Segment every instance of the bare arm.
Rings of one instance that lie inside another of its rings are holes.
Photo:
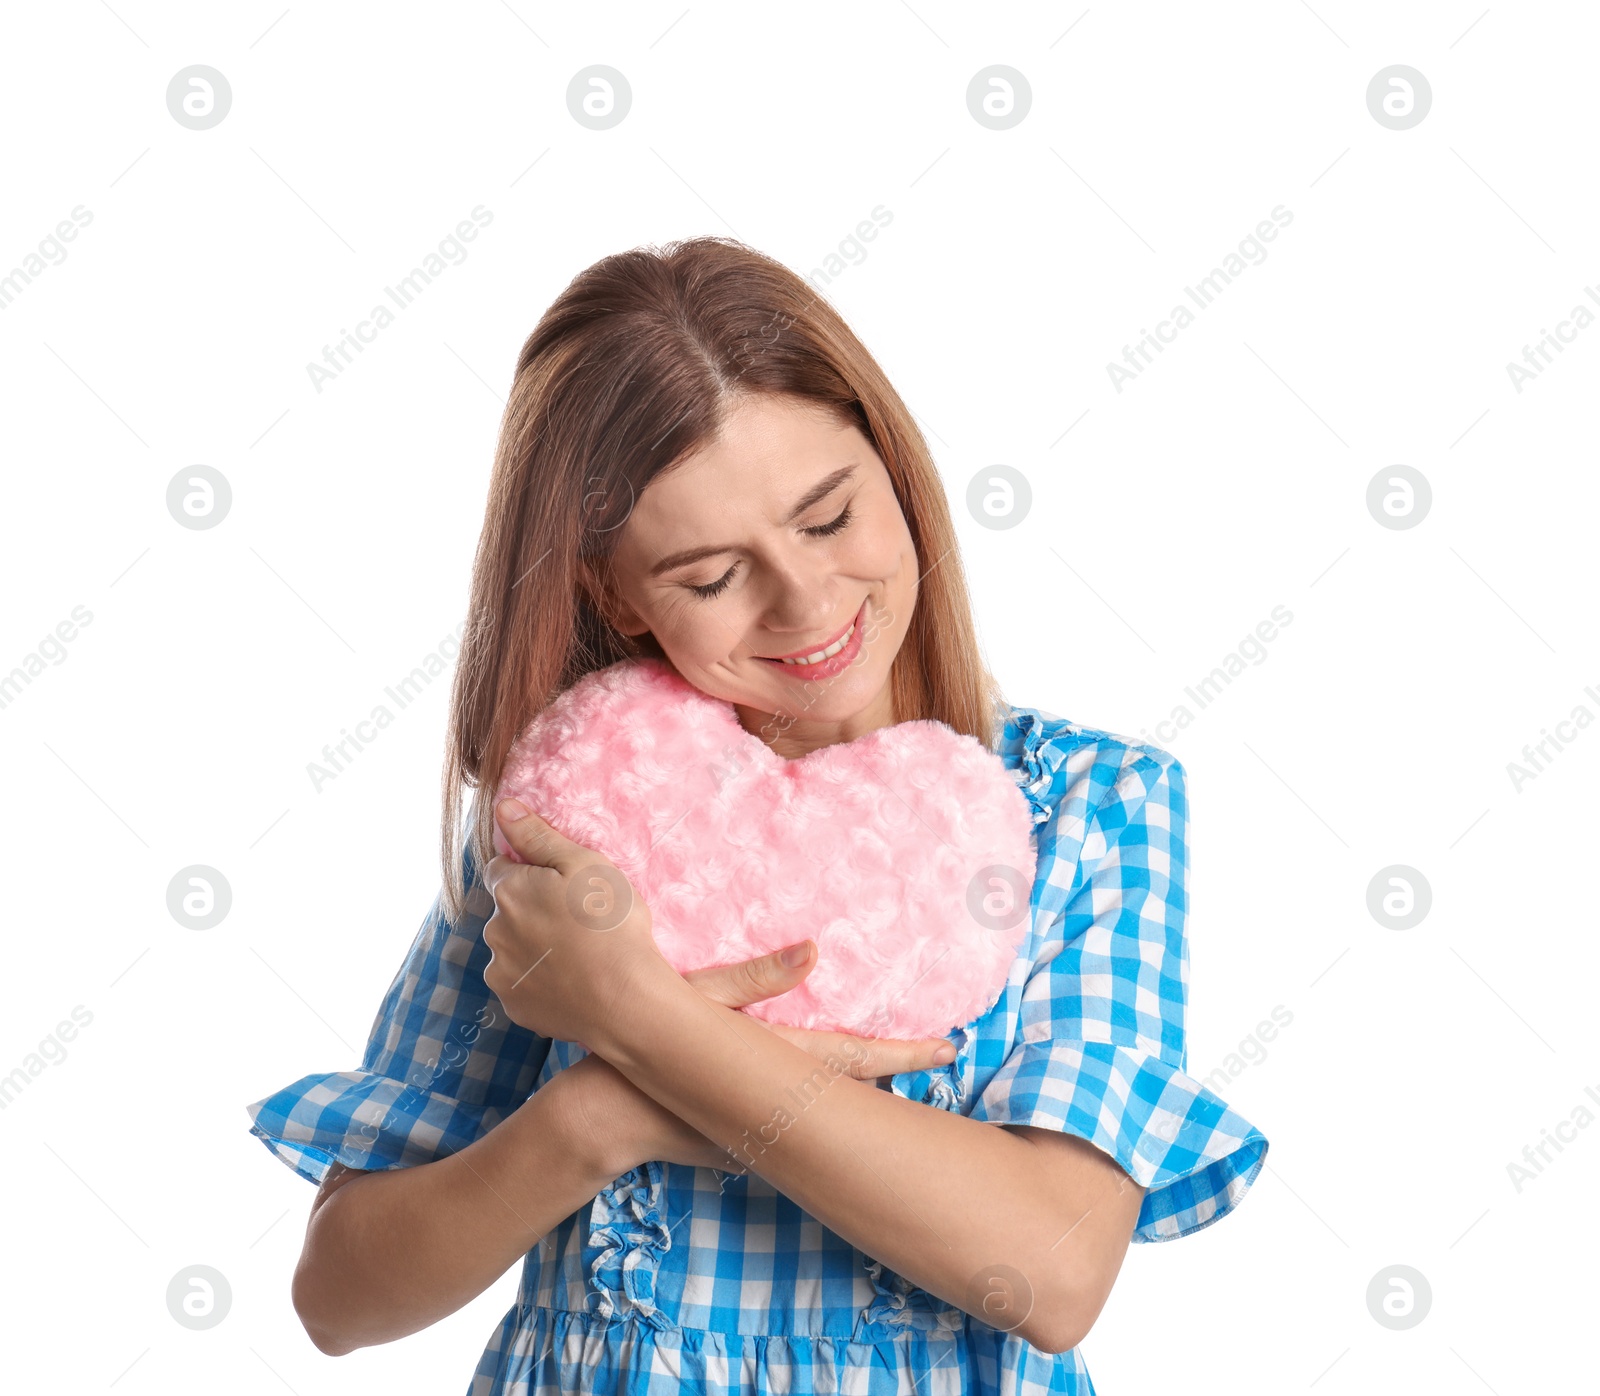
[[[501,1124],[460,1152],[432,1163],[387,1170],[330,1169],[314,1201],[291,1292],[295,1309],[314,1344],[325,1353],[339,1356],[361,1347],[390,1342],[430,1326],[475,1298],[569,1214],[589,1201],[629,1166],[616,1166],[612,1129],[590,1129],[589,1114],[597,1102],[586,1090],[592,1071],[580,1061],[551,1079]]]
[[[1097,1318],[1120,1268],[1143,1196],[1115,1161],[1088,1144],[1034,1129],[999,1127],[904,1099],[829,1068],[749,1016],[708,1001],[664,965],[665,971],[636,986],[632,1009],[596,1025],[591,1047],[642,1091],[712,1141],[731,1149],[744,1164],[853,1244],[929,1292],[1052,1353],[1076,1346]]]

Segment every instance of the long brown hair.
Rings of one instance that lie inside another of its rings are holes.
[[[563,691],[587,673],[632,656],[666,658],[652,636],[627,637],[611,627],[601,609],[612,548],[634,500],[657,474],[717,438],[723,418],[741,394],[776,394],[818,405],[862,431],[886,465],[919,560],[919,595],[906,637],[890,669],[895,722],[928,717],[995,747],[1001,694],[980,656],[957,540],[941,479],[914,418],[870,354],[834,309],[810,284],[779,262],[731,238],[701,237],[606,256],[579,274],[552,303],[521,349],[502,425],[472,577],[469,615],[453,683],[444,774],[441,852],[447,913],[454,920],[464,908],[460,807],[467,789],[497,791],[509,751],[523,728]],[[477,798],[467,835],[478,867],[493,856],[493,799]]]

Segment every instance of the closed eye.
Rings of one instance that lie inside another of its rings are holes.
[[[851,506],[847,504],[842,513],[830,523],[800,530],[810,536],[830,536],[843,530],[850,523],[852,516]]]
[[[813,537],[831,536],[840,532],[849,525],[853,517],[852,508],[848,503],[839,516],[827,524],[805,528],[800,532]],[[698,586],[687,584],[687,589],[702,599],[710,599],[720,594],[730,584],[740,564],[736,561],[723,576],[713,583]]]

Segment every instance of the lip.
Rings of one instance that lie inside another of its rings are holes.
[[[843,671],[858,653],[862,642],[862,628],[866,605],[864,599],[854,618],[828,639],[782,656],[761,656],[765,661],[781,667],[785,671],[811,678],[829,677]],[[836,642],[854,625],[855,629],[848,644],[836,654],[824,661],[808,665],[794,665],[782,664],[782,660],[799,658],[825,648]]]

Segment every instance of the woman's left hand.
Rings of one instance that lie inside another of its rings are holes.
[[[652,938],[649,909],[610,859],[567,838],[536,814],[525,811],[517,818],[507,802],[496,809],[497,821],[506,841],[523,862],[502,854],[485,863],[483,878],[497,908],[484,927],[484,938],[493,953],[483,979],[513,1022],[547,1038],[578,1041],[640,991],[651,972],[667,966]]]
[[[954,1059],[955,1047],[947,1038],[897,1039],[826,1030],[807,1029],[756,1018],[767,1029],[821,1060],[842,1062],[851,1076],[864,1081],[910,1072],[932,1070]],[[784,950],[725,965],[689,971],[682,976],[712,1003],[737,1009],[794,989],[810,972],[816,960],[816,945],[808,939]],[[796,965],[786,965],[782,954],[799,948],[804,952]]]

